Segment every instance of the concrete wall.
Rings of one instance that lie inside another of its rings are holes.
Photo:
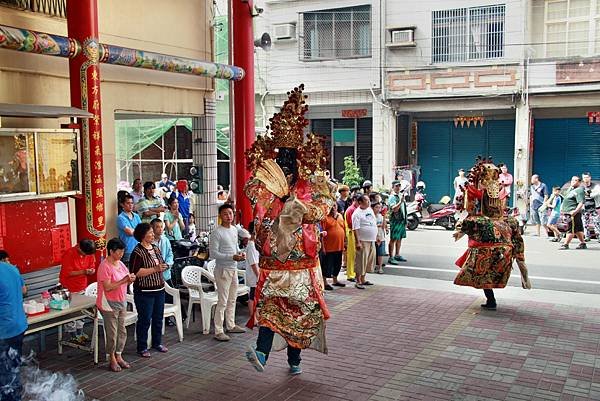
[[[260,57],[257,61],[257,82],[264,79],[264,84],[270,93],[284,93],[294,86],[304,82],[307,92],[316,92],[363,89],[380,87],[379,62],[379,50],[380,46],[379,37],[379,0],[352,0],[348,1],[336,0],[326,2],[318,0],[304,0],[302,1],[267,1],[264,6],[265,11],[261,17],[256,18],[255,33],[269,32],[274,39],[274,25],[285,23],[298,23],[299,13],[354,6],[371,5],[372,57],[365,58],[325,61],[299,61],[299,47],[301,42],[297,40],[279,41],[274,41],[271,51],[267,53],[257,50]]]
[[[446,10],[465,7],[473,7],[506,4],[505,17],[505,44],[512,44],[523,43],[525,12],[524,6],[527,0],[504,1],[500,0],[451,0],[437,1],[431,0],[419,1],[398,0],[387,2],[387,10],[382,26],[389,28],[395,28],[415,26],[415,39],[417,46],[413,48],[403,48],[386,51],[386,66],[393,69],[402,68],[431,67],[432,25],[432,11]],[[505,57],[497,60],[488,61],[484,64],[502,64],[512,61],[520,61],[522,54],[521,46],[505,46]],[[458,63],[441,63],[433,65],[442,68]],[[476,61],[461,64],[476,65]]]
[[[106,204],[107,236],[116,235],[115,219],[117,207],[115,197],[117,180],[114,127],[115,113],[128,113],[156,115],[202,115],[204,111],[204,98],[212,95],[215,80],[185,75],[143,70],[117,66],[101,65],[102,118]],[[209,61],[213,60],[213,44],[210,20],[212,13],[212,2],[208,0],[195,1],[177,0],[166,2],[159,0],[104,0],[98,1],[100,42]],[[0,103],[23,103],[70,106],[68,71],[68,60],[53,57],[28,54],[0,49]],[[0,7],[0,24],[63,35],[67,35],[66,20]],[[37,120],[3,119],[3,127],[59,127],[59,122],[52,120]]]

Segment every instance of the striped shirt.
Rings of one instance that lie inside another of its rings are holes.
[[[152,250],[145,249],[140,242],[133,250],[130,260],[130,269],[132,273],[137,274],[141,268],[155,268],[158,264],[165,263],[160,251],[156,245],[152,245]],[[134,290],[149,291],[154,291],[164,289],[164,280],[162,272],[156,271],[151,274],[143,277],[137,276],[134,282]]]

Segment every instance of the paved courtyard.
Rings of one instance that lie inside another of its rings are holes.
[[[153,354],[153,358],[143,360],[135,356],[133,337],[131,331],[125,357],[132,363],[132,369],[117,373],[108,372],[106,363],[94,367],[89,354],[70,349],[59,357],[53,348],[38,357],[43,369],[72,373],[89,399],[112,400],[439,400],[600,400],[600,309],[563,306],[546,303],[505,300],[498,291],[499,308],[497,312],[480,311],[481,299],[474,295],[376,285],[364,291],[348,288],[326,293],[333,316],[328,323],[329,356],[310,351],[303,352],[303,375],[292,377],[288,375],[284,351],[272,354],[265,373],[257,373],[243,357],[244,348],[254,340],[257,331],[235,336],[231,342],[221,343],[201,334],[198,318],[186,332],[184,343],[175,343],[175,328],[168,328],[165,343],[171,348],[168,354]],[[247,316],[247,308],[239,307],[239,321]],[[379,276],[377,282],[385,281],[387,276]]]

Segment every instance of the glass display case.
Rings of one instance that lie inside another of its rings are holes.
[[[79,159],[79,135],[77,130],[67,129],[0,129],[0,201],[6,201],[18,199],[63,196],[78,193],[80,187],[79,178],[80,174]]]

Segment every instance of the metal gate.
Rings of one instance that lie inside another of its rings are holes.
[[[571,179],[573,175],[581,176],[582,172],[590,172],[595,180],[600,178],[600,124],[590,124],[587,119],[536,119],[534,129],[533,173],[539,174],[541,179],[549,186],[561,186]]]
[[[427,185],[426,191],[431,202],[436,202],[445,195],[454,196],[453,181],[459,168],[463,168],[467,173],[478,155],[492,157],[495,163],[504,163],[508,165],[510,173],[513,169],[514,160],[514,142],[515,124],[514,120],[493,120],[484,122],[483,126],[455,127],[453,121],[418,122],[418,163],[421,167],[421,178]]]

